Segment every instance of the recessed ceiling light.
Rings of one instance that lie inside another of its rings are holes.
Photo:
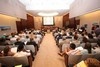
[[[41,12],[37,14],[40,16],[55,16],[59,14],[57,12],[47,13]]]

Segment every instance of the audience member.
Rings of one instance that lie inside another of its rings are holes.
[[[15,44],[16,45],[25,45],[24,42],[21,42],[19,37],[18,39],[17,37]]]
[[[84,54],[93,54],[94,53],[91,45],[89,42],[87,42],[84,47],[84,48],[81,52],[82,56]]]
[[[100,29],[99,25],[96,25],[96,29],[94,31],[97,37],[98,36],[100,35]]]
[[[97,43],[97,47],[94,48],[94,52],[96,53],[100,53],[100,41],[98,39]]]
[[[94,39],[93,35],[89,33],[88,36],[89,37],[88,42],[92,43],[96,43],[97,41],[98,40]]]
[[[87,66],[88,67],[100,67],[100,61],[94,58],[87,58],[89,59],[85,60],[85,62]]]
[[[69,47],[70,48],[64,49],[66,50],[62,53],[57,53],[62,56],[67,54],[68,55],[73,55],[78,54],[79,50],[75,50],[76,46],[74,43],[71,43]]]
[[[76,47],[80,46],[80,41],[78,40],[78,36],[76,35],[74,35],[74,40],[72,40],[72,44],[73,42],[76,46]]]
[[[14,54],[15,53],[11,52],[11,48],[9,46],[5,46],[4,50],[3,51],[3,55],[6,56],[13,56]]]
[[[30,50],[28,51],[25,50],[24,45],[18,45],[17,49],[17,53],[13,56],[17,57],[26,56],[30,56],[31,54],[30,55]]]

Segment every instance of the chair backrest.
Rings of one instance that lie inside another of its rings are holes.
[[[34,45],[25,45],[25,47],[27,50],[31,50],[34,54],[35,51],[35,49]]]
[[[92,48],[93,47],[97,46],[97,43],[91,43]]]
[[[14,57],[15,64],[18,65],[26,66],[29,65],[27,56],[23,56],[21,57]]]
[[[0,62],[0,67],[1,67],[1,63]]]
[[[17,41],[15,40],[10,40],[12,45],[13,44]]]
[[[96,54],[95,53],[94,58],[100,61],[100,53]]]
[[[0,57],[0,63],[5,66],[8,67],[13,67],[15,65],[14,58],[11,56],[7,56],[5,57]]]
[[[3,51],[5,47],[6,46],[0,46],[0,50]]]
[[[94,58],[94,54],[86,54],[82,55],[82,56],[80,60],[80,61],[85,60],[88,58]]]
[[[19,65],[28,66],[29,64],[27,56],[19,57],[7,56],[3,56],[5,57],[0,57],[0,61],[1,65],[3,65],[7,67],[12,67],[16,65]]]
[[[73,64],[74,65],[78,63],[79,61],[80,63],[79,59],[80,60],[82,55],[69,55],[68,61],[68,65]]]
[[[59,44],[63,42],[63,39],[59,39]]]

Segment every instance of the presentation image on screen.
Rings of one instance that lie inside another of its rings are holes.
[[[43,17],[43,25],[54,25],[53,17]]]

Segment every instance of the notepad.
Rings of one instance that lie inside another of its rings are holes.
[[[14,67],[22,67],[22,65],[17,65]]]
[[[77,66],[78,67],[87,67],[87,66],[84,61],[82,61],[78,63]]]

